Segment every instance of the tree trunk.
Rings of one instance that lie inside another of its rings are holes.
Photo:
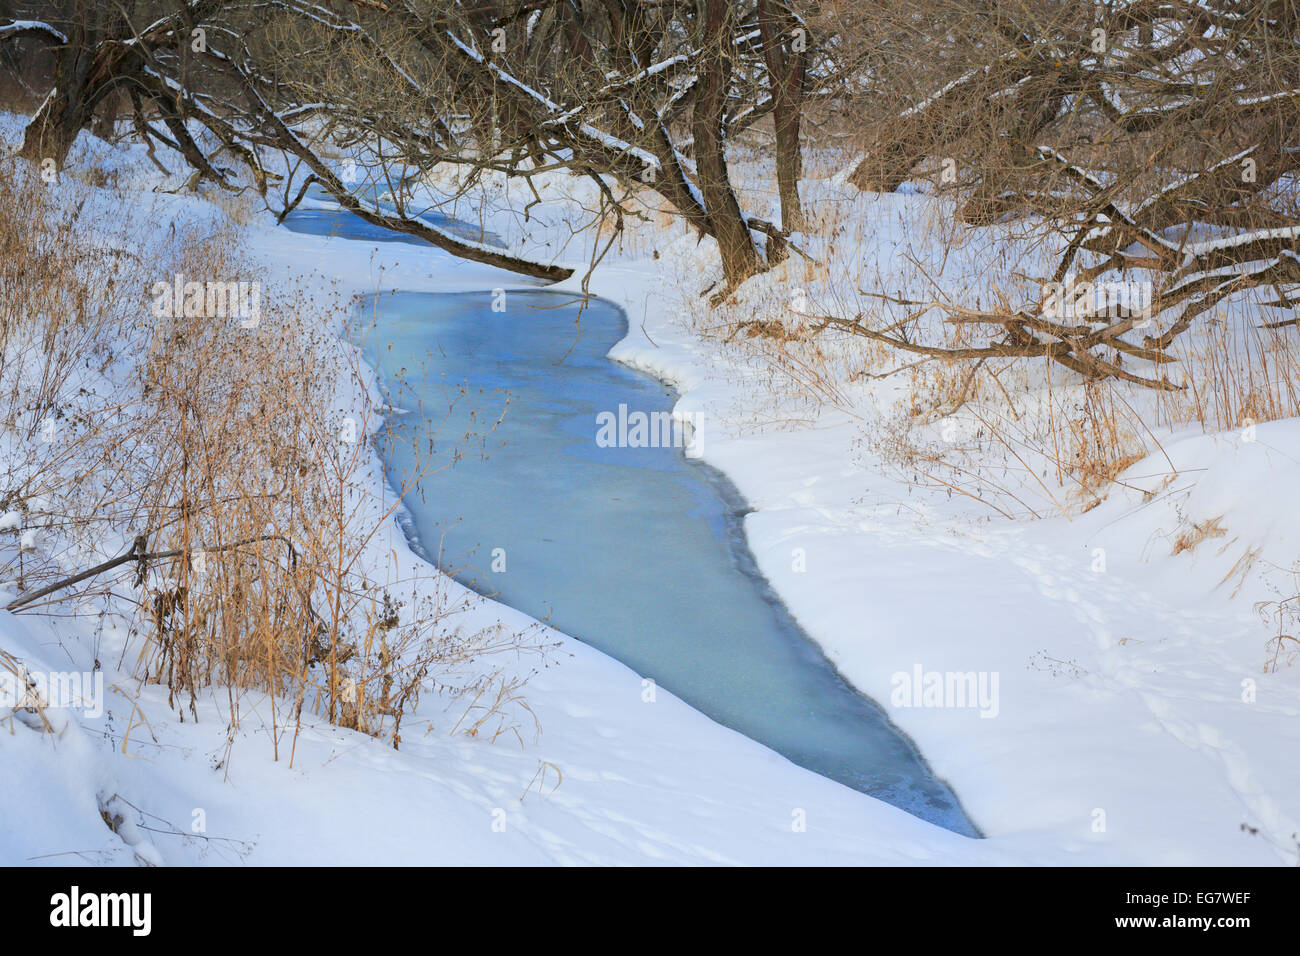
[[[796,38],[796,30],[801,29],[793,16],[775,0],[758,0],[759,23],[773,106],[773,120],[776,144],[776,170],[783,229],[787,232],[799,232],[805,225],[798,189],[801,174],[800,125],[806,66],[806,35]]]
[[[725,0],[706,0],[701,26],[702,61],[693,113],[694,143],[700,188],[713,234],[718,243],[726,285],[734,289],[757,271],[759,263],[757,250],[730,183],[726,164],[723,122],[726,94],[731,74],[731,40]]]
[[[23,143],[18,153],[20,157],[39,163],[49,159],[61,167],[78,133],[85,125],[91,114],[77,88],[69,90],[60,84],[51,91],[25,129]]]
[[[848,179],[849,183],[865,192],[891,193],[895,191],[911,174],[911,170],[926,154],[925,147],[917,148],[911,140],[889,142],[884,145],[874,145],[866,155],[860,159]]]
[[[70,30],[67,43],[60,50],[53,88],[27,126],[18,156],[37,162],[52,159],[58,167],[62,165],[79,132],[90,124],[101,99],[115,88],[129,56],[127,48],[113,40],[94,41],[84,25],[79,23]]]

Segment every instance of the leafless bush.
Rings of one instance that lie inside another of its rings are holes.
[[[822,29],[837,29],[845,50],[845,98],[867,111],[872,132],[851,179],[864,188],[889,191],[927,167],[960,203],[960,219],[975,225],[1012,217],[1058,252],[1051,273],[1037,276],[1039,295],[984,304],[957,301],[938,288],[930,299],[879,295],[890,321],[876,326],[867,312],[827,318],[828,324],[919,356],[940,359],[1046,358],[1092,380],[1112,378],[1169,391],[1181,387],[1170,346],[1195,320],[1229,299],[1292,311],[1290,292],[1300,284],[1295,105],[1300,82],[1297,9],[1292,3],[1122,4],[1021,0],[1009,6],[954,0],[939,4],[828,5]],[[942,319],[935,334],[911,338],[889,328],[902,316],[914,324],[933,312]],[[974,325],[979,341],[957,347],[943,338],[942,328]],[[1141,309],[1108,289],[1138,283],[1148,285]],[[1271,302],[1253,293],[1273,291]]]
[[[478,680],[468,663],[491,651],[520,648],[523,638],[498,628],[478,630],[459,624],[465,605],[449,598],[447,579],[433,573],[403,574],[388,562],[382,536],[405,495],[444,461],[425,457],[389,491],[368,436],[383,425],[367,398],[368,380],[357,355],[320,326],[318,305],[291,288],[261,295],[253,315],[212,314],[210,297],[194,308],[158,308],[181,279],[205,289],[262,281],[238,255],[238,233],[230,224],[136,255],[148,245],[138,227],[85,222],[89,193],[70,203],[56,199],[23,162],[0,166],[0,249],[6,266],[0,282],[0,386],[9,398],[2,510],[12,533],[0,536],[0,575],[18,590],[9,608],[48,613],[122,614],[132,637],[121,647],[122,663],[141,680],[167,686],[172,704],[197,718],[197,697],[205,688],[221,689],[237,721],[242,695],[253,689],[293,702],[289,715],[276,714],[276,741],[308,708],[346,726],[400,741],[401,721],[432,681]]]

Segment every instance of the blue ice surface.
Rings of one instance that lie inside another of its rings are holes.
[[[759,572],[743,538],[744,500],[726,477],[673,447],[603,447],[597,440],[600,413],[667,413],[676,401],[671,388],[606,358],[609,349],[628,332],[624,312],[608,301],[534,289],[458,293],[392,293],[373,297],[359,308],[353,335],[387,392],[393,412],[379,447],[394,487],[433,455],[441,470],[425,476],[405,501],[418,547],[461,583],[547,623],[619,660],[713,719],[811,770],[959,834],[980,836],[949,787],[935,777],[917,750],[879,706],[850,686],[796,623]],[[302,211],[284,223],[303,232],[365,239],[396,236],[342,211],[315,218]],[[505,572],[492,570],[495,548],[505,555]]]
[[[357,216],[340,208],[322,208],[316,203],[334,203],[334,198],[316,183],[308,188],[304,198],[311,203],[297,207],[285,217],[282,225],[296,232],[317,235],[328,235],[374,242],[395,242],[429,246],[426,240],[369,223]],[[499,235],[474,224],[445,215],[435,210],[408,209],[404,213],[426,224],[442,229],[457,238],[505,248]],[[383,192],[375,186],[357,189],[358,196],[384,214],[399,215],[394,203],[379,200]]]
[[[627,329],[624,313],[609,302],[590,298],[579,316],[579,298],[533,289],[509,291],[495,312],[493,293],[402,293],[379,296],[367,304],[355,336],[398,409],[380,447],[394,485],[429,452],[427,433],[437,431],[434,453],[455,464],[425,478],[406,502],[418,540],[443,568],[468,587],[535,616],[625,663],[705,714],[807,768],[963,835],[979,835],[946,785],[935,778],[913,744],[874,702],[850,687],[798,626],[758,571],[743,536],[744,500],[724,476],[673,447],[602,447],[596,442],[599,412],[668,412],[676,397],[668,387],[605,357]],[[494,548],[505,554],[505,573],[492,571]]]

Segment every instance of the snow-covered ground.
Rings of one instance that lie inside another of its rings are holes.
[[[1269,635],[1250,598],[1259,585],[1231,598],[1233,566],[1247,549],[1262,546],[1281,572],[1290,566],[1300,530],[1286,497],[1300,475],[1300,421],[1258,425],[1254,443],[1234,436],[1190,437],[1165,449],[1178,466],[1182,495],[1143,503],[1140,492],[1120,491],[1081,518],[991,525],[935,495],[929,499],[853,460],[860,424],[845,412],[824,413],[811,423],[757,433],[744,425],[744,389],[719,370],[709,349],[664,325],[646,323],[650,340],[637,328],[614,355],[684,384],[684,404],[719,424],[705,445],[705,458],[729,474],[756,509],[745,524],[758,563],[807,632],[817,639],[847,678],[888,707],[891,718],[917,742],[939,776],[950,781],[992,844],[1048,846],[1084,861],[1156,864],[1296,862],[1300,838],[1300,683],[1293,667],[1265,673]],[[997,713],[985,718],[975,706],[900,706],[897,676],[918,670],[998,675]],[[1198,522],[1220,516],[1230,535],[1174,557],[1169,551],[1188,514]],[[1121,478],[1159,489],[1170,468],[1146,458]]]
[[[756,511],[746,518],[747,537],[761,567],[801,623],[852,683],[886,706],[892,719],[916,741],[939,777],[949,780],[991,844],[1049,849],[1070,860],[1122,864],[1297,863],[1300,844],[1300,686],[1293,644],[1269,643],[1279,631],[1265,604],[1296,594],[1300,515],[1289,500],[1300,474],[1300,421],[1291,418],[1210,436],[1190,428],[1159,436],[1162,449],[1126,468],[1104,502],[1085,513],[1009,522],[962,497],[908,485],[864,438],[864,421],[878,414],[889,384],[848,389],[849,408],[809,410],[806,403],[777,399],[757,414],[755,396],[764,392],[767,373],[694,332],[670,312],[643,305],[651,287],[611,268],[594,287],[627,303],[633,328],[612,356],[674,382],[682,392],[680,409],[714,423],[703,446],[707,460],[731,476]],[[996,712],[958,699],[932,706],[899,677],[974,673],[998,690]],[[1177,540],[1216,520],[1224,531],[1176,554]]]
[[[1300,422],[1266,423],[1247,436],[1187,434],[1164,449],[1179,471],[1171,485],[1163,456],[1131,465],[1122,488],[1084,515],[994,524],[970,503],[903,485],[861,441],[878,396],[864,385],[847,407],[815,409],[763,393],[770,378],[742,354],[697,331],[677,290],[682,273],[706,286],[710,251],[677,228],[641,227],[625,252],[600,267],[590,288],[626,307],[631,331],[612,356],[676,384],[682,411],[705,413],[705,459],[726,472],[754,506],[745,528],[761,569],[847,678],[882,704],[954,789],[987,839],[966,840],[804,770],[696,713],[662,690],[647,704],[640,675],[579,643],[554,634],[560,649],[525,688],[542,733],[522,746],[449,734],[465,703],[430,695],[406,726],[402,748],[318,721],[307,721],[292,764],[273,760],[268,702],[249,703],[231,741],[221,692],[201,702],[198,722],[179,722],[163,691],[109,671],[105,718],[56,712],[57,734],[36,733],[17,718],[0,719],[0,862],[213,863],[924,863],[1067,864],[1296,863],[1300,805],[1300,682],[1294,667],[1263,673],[1269,635],[1253,606],[1266,587],[1256,575],[1233,596],[1232,572],[1244,548],[1261,548],[1256,562],[1290,568],[1300,541],[1300,520],[1287,505],[1300,459]],[[406,244],[369,244],[290,233],[259,217],[247,230],[248,251],[272,283],[295,281],[325,293],[516,288],[517,278]],[[90,669],[89,629],[66,619],[0,613],[0,648],[35,670]],[[558,197],[580,181],[551,177],[525,231],[507,194],[486,198],[485,225],[526,249],[578,262],[581,250],[561,246],[570,209]],[[990,706],[932,706],[921,691],[904,697],[899,674],[972,673],[997,693]],[[126,199],[163,228],[205,216],[206,200],[148,192],[157,177],[136,153],[120,160],[142,187]],[[1217,517],[1227,533],[1174,556],[1171,543],[1189,524]],[[468,614],[524,629],[523,614],[485,602]],[[403,567],[418,563],[392,524],[382,544]],[[100,815],[106,806],[129,821],[113,834]],[[320,318],[338,330],[339,312]]]

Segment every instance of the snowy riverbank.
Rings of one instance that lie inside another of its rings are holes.
[[[661,690],[647,703],[641,677],[605,656],[550,631],[538,638],[557,645],[525,691],[542,733],[519,745],[450,734],[468,702],[429,693],[406,723],[400,752],[385,742],[306,717],[293,760],[275,759],[270,700],[244,699],[239,727],[231,733],[224,690],[200,695],[197,721],[181,721],[158,686],[140,686],[123,671],[116,651],[129,637],[68,617],[0,614],[0,646],[34,673],[89,670],[98,658],[107,690],[101,719],[70,709],[46,709],[57,733],[40,733],[15,717],[5,718],[3,783],[0,787],[0,857],[5,863],[78,864],[228,864],[881,863],[1011,861],[1009,857],[796,767],[768,750],[706,719]],[[298,282],[319,293],[321,299],[384,288],[491,288],[507,279],[500,274],[404,246],[384,247],[372,258],[365,243],[318,239],[260,223],[248,229],[249,256],[264,265],[266,284]],[[217,214],[205,200],[152,193],[157,178],[141,172],[137,190],[95,192],[91,207],[152,223],[159,233],[201,228]],[[408,549],[397,525],[389,521],[373,552],[398,579],[423,562]],[[508,608],[485,603],[463,613],[462,624],[528,631],[533,622]],[[105,826],[105,805],[125,819],[115,833]],[[321,313],[340,332],[344,309]],[[139,156],[115,161],[132,175]],[[452,603],[466,596],[456,585],[447,584]],[[525,671],[537,664],[527,657],[511,665]]]
[[[871,451],[858,446],[871,395],[855,409],[793,414],[764,426],[748,400],[765,386],[762,373],[691,330],[676,307],[675,276],[698,260],[693,240],[674,228],[671,238],[644,238],[637,253],[601,266],[590,288],[626,308],[632,331],[611,355],[670,381],[682,392],[678,411],[706,415],[705,458],[731,478],[755,509],[744,525],[759,566],[847,678],[883,705],[957,794],[988,839],[966,840],[806,771],[698,714],[662,691],[645,703],[641,676],[589,648],[551,633],[559,652],[525,687],[542,732],[523,746],[448,735],[465,703],[428,696],[401,747],[309,720],[292,766],[272,760],[270,730],[246,713],[230,742],[219,693],[202,702],[197,723],[178,723],[163,691],[110,672],[108,714],[100,723],[70,713],[64,733],[53,738],[6,719],[0,749],[7,771],[0,786],[0,862],[338,863],[1008,863],[1295,863],[1300,773],[1300,691],[1294,669],[1261,674],[1265,635],[1247,597],[1231,598],[1215,585],[1237,555],[1169,554],[1148,542],[1175,527],[1174,506],[1225,514],[1224,526],[1268,545],[1277,562],[1300,539],[1293,519],[1260,521],[1266,503],[1285,506],[1300,450],[1295,421],[1259,426],[1255,442],[1195,437],[1165,450],[1197,479],[1189,499],[1143,501],[1126,489],[1080,518],[994,524],[938,495],[912,491],[873,468]],[[291,233],[259,217],[247,228],[248,254],[264,268],[267,283],[305,283],[320,294],[508,289],[523,286],[515,277],[406,244],[352,242]],[[0,614],[0,646],[35,670],[90,666],[90,625]],[[997,716],[982,717],[977,707],[889,707],[901,674],[922,672],[997,674]],[[106,210],[124,202],[162,231],[200,224],[213,212],[206,200],[149,193],[155,177],[135,154],[125,160],[139,187],[95,200]],[[485,214],[487,227],[536,251],[565,235],[562,202],[536,210],[526,240],[504,195]],[[134,850],[106,828],[98,810],[115,793],[148,825]],[[375,551],[399,570],[418,563],[392,522]],[[510,609],[485,603],[471,619],[524,630],[531,622]],[[1156,470],[1141,461],[1130,469],[1133,485]],[[342,308],[321,314],[340,333]]]

